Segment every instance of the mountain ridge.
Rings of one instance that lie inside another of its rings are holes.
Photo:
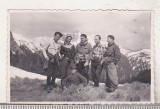
[[[31,40],[24,38],[22,37],[24,36],[18,36],[15,34],[13,34],[13,39],[11,40],[15,40],[15,41],[24,52],[26,55],[27,56],[21,55],[23,56],[19,56],[16,54],[15,53],[12,59],[11,57],[11,64],[13,60],[17,59],[17,62],[14,62],[13,66],[29,71],[35,72],[37,73],[44,74],[44,72],[42,68],[45,60],[42,53],[42,50],[46,42],[51,41],[52,37],[40,37],[34,38]],[[134,79],[138,76],[140,72],[142,72],[150,70],[150,65],[151,67],[150,61],[151,59],[149,49],[146,49],[138,51],[133,52],[123,48],[120,48],[122,55],[121,59],[117,66],[118,72],[118,76],[120,77],[120,81],[122,82],[129,81],[133,81],[133,77]],[[77,38],[77,43],[76,41],[72,42],[75,44],[78,43],[79,40]],[[64,39],[63,37],[62,39]]]

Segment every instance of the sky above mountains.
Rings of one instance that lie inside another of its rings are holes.
[[[27,38],[43,37],[48,36],[52,37],[55,31],[59,31],[63,33],[85,33],[89,37],[90,41],[93,41],[95,35],[97,34],[101,35],[103,41],[106,41],[107,37],[107,35],[111,34],[115,36],[115,42],[122,47],[127,49],[134,50],[145,49],[145,48],[149,49],[151,44],[151,39],[150,41],[151,35],[151,13],[147,11],[118,11],[114,10],[116,11],[58,11],[36,12],[38,11],[32,12],[11,12],[10,15],[10,28],[13,33],[17,33]]]

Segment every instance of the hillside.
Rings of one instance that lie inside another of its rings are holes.
[[[57,101],[83,101],[81,102],[89,101],[104,102],[112,102],[110,101],[119,102],[131,102],[150,101],[150,86],[151,85],[138,82],[120,84],[118,89],[115,92],[111,93],[107,93],[106,90],[104,83],[101,83],[99,87],[97,88],[93,87],[93,84],[90,80],[90,83],[85,87],[72,86],[64,91],[62,91],[60,87],[55,88],[51,93],[47,93],[46,88],[46,83],[45,79],[46,77],[41,75],[25,71],[11,66],[10,68],[11,74],[11,88],[10,86],[11,92],[11,102],[31,102],[50,101],[54,102]],[[56,82],[59,86],[60,84],[60,80],[58,79],[57,78]]]

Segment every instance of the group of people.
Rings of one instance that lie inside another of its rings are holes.
[[[44,58],[46,59],[46,63],[44,65],[44,69],[46,70],[47,74],[47,90],[49,93],[52,89],[58,85],[54,82],[57,77],[58,73],[59,72],[61,76],[61,82],[62,90],[64,87],[68,87],[72,84],[77,85],[83,84],[86,87],[89,82],[89,66],[91,62],[91,70],[92,79],[94,83],[94,86],[97,87],[99,86],[100,76],[103,68],[106,69],[106,82],[105,82],[107,89],[108,92],[112,92],[116,90],[118,87],[118,79],[116,66],[121,57],[121,55],[119,47],[114,43],[114,39],[115,39],[113,35],[108,35],[107,37],[108,45],[109,46],[105,47],[101,44],[101,36],[99,35],[95,35],[94,38],[95,44],[92,48],[92,45],[88,42],[87,35],[85,34],[81,34],[80,37],[80,43],[79,43],[75,46],[71,43],[72,39],[72,35],[67,35],[65,39],[63,44],[59,43],[60,38],[64,35],[60,32],[56,32],[55,31],[53,40],[49,41],[50,42],[45,45],[43,52]]]

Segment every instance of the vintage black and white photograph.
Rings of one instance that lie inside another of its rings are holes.
[[[151,18],[151,11],[136,11],[102,10],[94,11],[84,10],[86,11],[78,10],[71,11],[53,10],[45,11],[41,10],[33,11],[32,10],[14,11],[9,10],[9,26],[10,26],[8,36],[10,40],[10,74],[9,72],[10,80],[10,102],[52,102],[54,103],[59,102],[63,103],[76,102],[88,103],[93,102],[105,103],[120,102],[151,102],[153,89],[152,88],[153,75],[152,70],[152,55],[151,51],[152,47]]]

